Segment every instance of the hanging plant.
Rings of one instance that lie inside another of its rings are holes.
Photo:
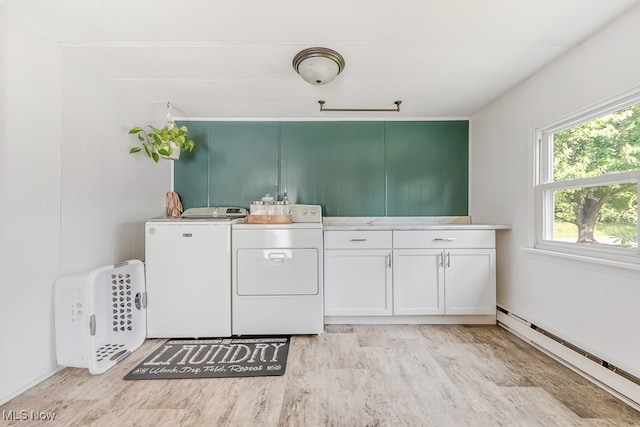
[[[147,125],[149,131],[145,131],[142,127],[134,127],[127,133],[136,135],[141,144],[138,146],[131,148],[130,153],[132,154],[144,151],[148,157],[152,159],[157,163],[161,157],[172,159],[178,159],[181,151],[187,150],[191,152],[195,146],[195,142],[189,138],[188,129],[186,126],[177,126],[174,121],[168,121],[164,127],[159,129],[151,125]]]

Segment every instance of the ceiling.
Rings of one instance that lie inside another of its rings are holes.
[[[0,4],[50,39],[61,43],[64,54],[78,56],[160,109],[171,101],[176,118],[270,118],[275,119],[378,118],[387,119],[468,117],[576,45],[590,37],[626,11],[640,4],[640,0],[534,0],[327,0],[320,4],[296,0],[0,0]],[[347,67],[333,82],[315,87],[301,80],[290,64],[297,51],[314,46],[330,47],[344,56]],[[325,108],[395,108],[394,100],[402,100],[401,112],[365,113],[319,112],[319,99],[326,100]]]

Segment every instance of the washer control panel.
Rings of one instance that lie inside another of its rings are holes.
[[[320,205],[311,205],[295,204],[291,204],[290,207],[291,221],[294,223],[322,223],[322,210]]]

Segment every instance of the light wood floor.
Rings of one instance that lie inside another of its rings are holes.
[[[164,341],[149,340],[128,358],[102,375],[91,376],[86,369],[67,368],[0,407],[0,411],[48,411],[57,413],[54,422],[0,421],[0,425],[111,426],[576,426],[640,426],[639,413],[498,326],[370,325],[330,325],[322,336],[293,336],[285,375],[280,377],[131,381],[123,381],[123,376]]]

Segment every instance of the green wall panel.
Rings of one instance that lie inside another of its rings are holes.
[[[281,145],[282,161],[281,165],[282,191],[287,191],[289,199],[296,203],[323,205],[323,214],[327,216],[384,216],[384,124],[380,122],[297,122],[295,123],[283,123],[281,127]]]
[[[211,133],[211,150],[209,165],[209,197],[212,206],[240,206],[248,208],[252,201],[257,200],[265,194],[276,195],[278,190],[279,147],[278,134],[278,123],[270,122],[212,122]]]
[[[185,208],[197,206],[242,206],[248,208],[250,203],[267,193],[281,197],[286,190],[291,202],[322,205],[324,216],[429,216],[468,215],[468,121],[390,122],[185,122],[197,144],[193,153],[183,153],[180,160],[175,163],[175,189],[180,195]]]
[[[180,196],[184,208],[199,206],[209,206],[208,187],[209,161],[210,150],[209,146],[210,130],[210,122],[179,122],[178,125],[186,124],[189,129],[189,136],[196,142],[196,146],[192,152],[182,152],[179,161],[174,161],[174,189]]]
[[[387,216],[425,216],[468,215],[468,121],[442,121],[440,122],[386,122],[385,128],[386,171],[387,177]]]
[[[196,143],[196,147],[192,153],[181,154],[181,159],[175,162],[174,190],[179,193],[185,209],[198,206],[242,206],[248,208],[251,202],[268,193],[275,195],[278,189],[278,170],[279,160],[278,123],[268,122],[194,122],[182,121],[177,124],[187,124],[191,137]]]

